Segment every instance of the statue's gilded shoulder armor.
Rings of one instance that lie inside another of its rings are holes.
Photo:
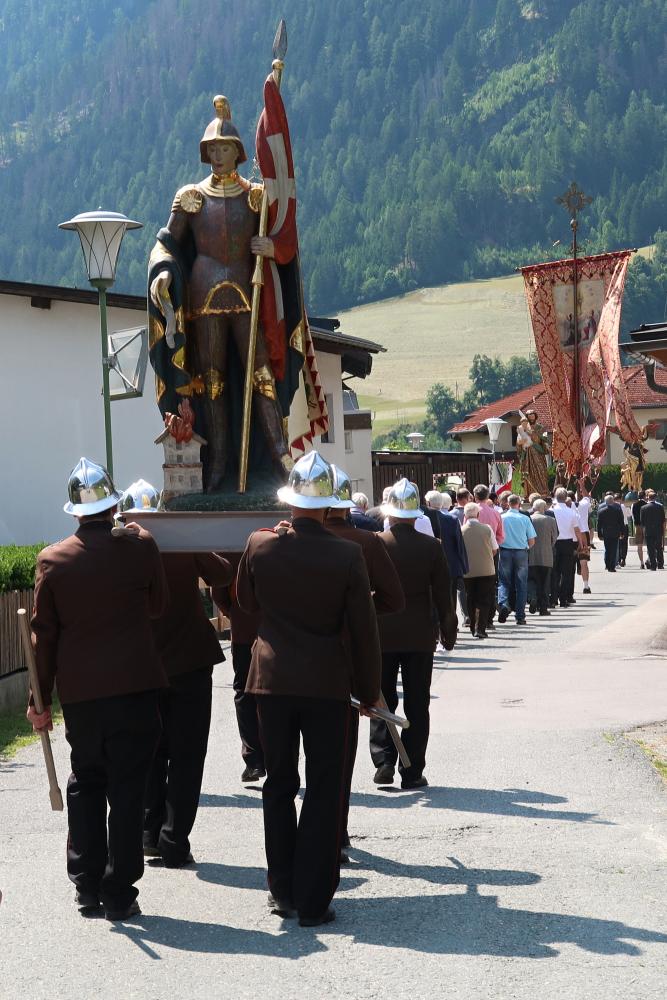
[[[204,200],[204,196],[196,185],[186,185],[178,190],[175,195],[172,206],[172,213],[180,209],[189,214],[195,214],[201,211]]]
[[[264,184],[251,184],[248,193],[248,203],[251,209],[255,212],[259,212],[261,208],[261,204],[264,190]]]

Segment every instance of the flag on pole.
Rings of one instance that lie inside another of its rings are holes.
[[[288,437],[292,457],[297,458],[311,447],[313,438],[326,432],[329,424],[324,392],[319,375],[316,356],[304,306],[296,218],[296,189],[289,129],[284,104],[274,77],[271,73],[264,84],[264,108],[259,119],[256,136],[256,156],[268,197],[268,235],[274,246],[274,258],[264,258],[264,279],[260,307],[260,316],[272,368],[276,379],[286,385],[285,398],[280,400],[286,413],[289,408]]]

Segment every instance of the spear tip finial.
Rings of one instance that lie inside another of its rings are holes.
[[[279,23],[277,29],[273,44],[273,56],[275,60],[283,61],[287,51],[288,44],[286,24],[285,20],[281,18]]]

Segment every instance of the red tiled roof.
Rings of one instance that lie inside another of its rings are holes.
[[[504,418],[509,415],[530,407],[537,412],[539,420],[547,430],[552,430],[553,426],[546,391],[543,383],[538,383],[495,402],[479,408],[462,421],[452,427],[450,433],[454,434],[467,433],[483,430],[483,421],[492,417]],[[623,368],[623,374],[631,405],[634,408],[667,407],[667,395],[655,391],[648,386],[642,364]],[[656,378],[657,382],[667,390],[667,381],[663,373],[663,379]]]
[[[637,365],[623,369],[624,376],[630,402],[633,408],[661,407],[667,405],[667,395],[655,391],[648,386],[643,366]],[[655,372],[657,384],[663,386],[667,392],[667,372],[656,366]],[[658,377],[662,373],[663,378]]]
[[[484,406],[473,412],[466,420],[456,424],[451,428],[450,433],[465,433],[483,429],[483,423],[487,418],[498,417],[503,418],[508,415],[527,408],[532,408],[536,410],[539,420],[546,428],[551,429],[551,421],[547,397],[543,382],[539,383],[507,396],[493,403]]]

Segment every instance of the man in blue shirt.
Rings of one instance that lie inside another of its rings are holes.
[[[509,498],[509,509],[502,514],[502,519],[505,537],[500,546],[499,573],[499,608],[498,619],[499,623],[505,622],[510,613],[509,600],[510,592],[515,591],[515,617],[517,625],[526,625],[525,608],[527,593],[528,563],[528,551],[535,542],[536,532],[529,517],[524,516],[520,510],[521,498],[513,493]]]

